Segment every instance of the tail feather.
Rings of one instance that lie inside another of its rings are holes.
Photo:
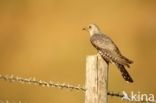
[[[124,56],[121,57],[127,61],[127,63],[132,64],[133,62],[133,61]]]
[[[125,68],[124,65],[123,65],[116,63],[116,64],[122,75],[125,80],[131,83],[133,82],[133,80]]]
[[[129,68],[130,68],[130,64],[134,63],[133,62],[133,61],[123,56],[120,56],[119,60],[118,58],[118,62],[119,64],[127,66]]]

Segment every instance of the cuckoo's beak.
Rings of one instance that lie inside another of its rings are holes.
[[[81,30],[87,30],[87,27],[85,27]]]

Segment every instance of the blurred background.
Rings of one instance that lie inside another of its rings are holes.
[[[109,90],[114,91],[125,91],[129,92],[134,91],[134,93],[153,93],[156,97],[156,81],[155,77],[156,69],[156,6],[156,0],[83,0],[17,0],[0,0],[0,74],[12,74],[24,77],[35,77],[46,81],[51,80],[56,82],[85,85],[85,60],[87,55],[92,55],[96,54],[96,50],[91,46],[89,39],[89,34],[81,29],[91,23],[95,23],[99,25],[102,31],[111,37],[118,46],[123,54],[134,61],[134,64],[128,69],[134,80],[134,84],[128,84],[124,81],[116,67],[114,65],[110,65],[109,74]],[[11,83],[0,80],[0,100],[19,101],[19,100],[23,103],[84,103],[84,92],[78,91],[62,90],[55,88],[42,88],[38,86],[17,84],[18,83]],[[112,97],[114,98],[109,98],[109,103],[120,103],[122,102],[120,98]]]

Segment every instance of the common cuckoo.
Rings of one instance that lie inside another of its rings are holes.
[[[133,61],[122,55],[120,51],[116,45],[111,39],[110,37],[109,37],[105,34],[100,31],[99,27],[95,24],[90,24],[90,25],[82,29],[88,31],[90,35],[90,40],[92,44],[97,50],[98,52],[104,60],[108,63],[112,63],[112,62],[117,66],[121,73],[123,77],[127,82],[131,82],[132,84],[133,80],[132,78],[129,74],[125,68],[125,66],[129,68],[131,66],[129,65],[133,63]]]

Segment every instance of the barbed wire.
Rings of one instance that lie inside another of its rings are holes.
[[[34,78],[25,78],[17,76],[11,75],[4,75],[0,74],[0,79],[3,80],[11,82],[17,82],[23,84],[37,85],[43,87],[53,87],[61,89],[65,89],[76,90],[85,92],[86,90],[86,88],[84,87],[79,86],[81,85],[74,85],[63,83],[56,83],[52,81],[48,81],[38,80]],[[108,91],[107,95],[111,96],[112,97],[118,97],[123,99],[121,100],[126,100],[131,102],[129,99],[131,99],[129,95],[127,94],[126,94],[128,98],[124,98],[125,94],[124,96],[124,92],[120,93],[122,92],[118,92]],[[136,101],[134,102],[148,103],[154,103],[156,102],[147,101],[141,100],[143,101]],[[131,101],[133,102],[135,101]]]
[[[34,78],[25,78],[17,76],[11,75],[1,75],[0,73],[0,79],[11,82],[16,82],[24,84],[32,84],[37,85],[43,87],[54,87],[62,89],[67,88],[65,89],[78,90],[85,91],[85,88],[80,86],[81,85],[75,86],[77,85],[73,85],[62,83],[63,84],[59,83],[56,83],[52,81],[47,81],[49,82],[41,80],[37,80]]]

